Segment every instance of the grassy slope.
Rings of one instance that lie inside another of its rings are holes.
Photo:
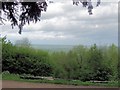
[[[22,79],[18,76],[20,75],[10,74],[2,74],[2,80],[13,80],[17,81],[26,82],[39,83],[46,83],[59,84],[70,85],[74,85],[79,86],[77,85],[82,86],[100,86],[113,87],[118,87],[118,82],[114,82],[104,83],[98,83],[86,82],[82,82],[78,80],[73,80],[75,81],[71,80],[51,80],[53,81],[47,80],[42,80],[38,79],[34,80]]]

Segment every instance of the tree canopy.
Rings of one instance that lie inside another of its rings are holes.
[[[1,2],[0,3],[1,5],[0,6],[2,6],[0,10],[0,19],[1,24],[4,24],[4,21],[6,21],[6,19],[11,22],[12,29],[14,26],[18,26],[19,28],[19,34],[21,34],[23,26],[27,24],[27,23],[29,24],[31,22],[37,23],[35,22],[40,21],[41,13],[42,11],[46,11],[47,9],[48,3],[46,2],[53,3],[53,1],[43,0],[39,0],[31,2],[30,0],[24,1],[26,0],[11,0],[13,1],[9,0],[11,1],[7,0],[7,1],[5,0]],[[91,0],[73,0],[73,5],[77,5],[77,7],[80,3],[84,6],[82,7],[86,7],[88,10],[89,15],[92,15],[92,11],[93,7],[92,2]],[[100,2],[100,0],[97,0],[97,2],[96,6],[99,6]],[[1,13],[2,14],[3,13],[8,17],[6,18],[2,17]]]

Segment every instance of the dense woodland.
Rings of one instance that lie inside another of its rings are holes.
[[[70,80],[78,80],[85,81],[96,80],[103,81],[114,80],[118,80],[118,48],[117,46],[113,44],[108,46],[98,46],[95,44],[88,47],[83,45],[75,46],[74,48],[67,52],[62,51],[60,52],[50,52],[42,50],[35,49],[30,46],[30,44],[28,45],[15,45],[13,44],[4,37],[3,39],[2,37],[2,70],[4,71],[8,71],[11,73],[23,75],[24,74],[28,74],[36,76],[51,76],[55,78],[65,79]]]

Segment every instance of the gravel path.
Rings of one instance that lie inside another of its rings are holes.
[[[80,86],[66,85],[52,84],[40,83],[35,83],[25,82],[11,81],[5,80],[3,81],[2,82],[2,88],[101,88],[103,87],[91,86]]]

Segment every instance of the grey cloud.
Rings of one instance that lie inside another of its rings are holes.
[[[30,35],[34,34],[36,40],[31,39],[31,42],[36,43],[37,39],[39,40],[39,43],[56,43],[61,44],[59,43],[74,44],[80,44],[78,43],[84,44],[99,43],[99,42],[106,43],[113,43],[111,42],[117,43],[117,32],[118,34],[117,27],[117,23],[118,15],[116,11],[114,11],[118,8],[115,5],[116,3],[112,5],[111,4],[112,3],[104,3],[99,7],[95,8],[95,12],[94,12],[93,16],[89,16],[86,9],[81,6],[74,6],[70,3],[66,3],[61,6],[62,11],[55,13],[52,14],[52,11],[51,13],[47,13],[47,12],[42,14],[41,21],[36,24],[38,26],[36,27],[35,28],[34,24],[29,24],[31,25],[31,29],[26,26],[27,27],[23,29],[23,33],[25,33],[21,36],[25,36],[30,37]],[[60,33],[64,36],[68,37],[70,38],[64,39],[58,39],[60,38],[45,40],[47,39],[39,39],[40,37],[39,33],[40,31],[44,32],[41,34],[50,34],[53,32],[55,36],[55,37],[59,37]],[[16,35],[12,35],[14,34],[12,33],[17,34],[16,32],[18,31],[17,28],[13,30],[9,30],[10,26],[6,26],[2,32],[4,32],[8,34],[10,34],[10,38],[11,36],[13,41],[15,39],[12,37],[17,37]],[[104,10],[107,10],[106,7],[110,10],[113,5],[115,8],[116,9],[112,11],[112,10],[107,13],[108,12]],[[96,10],[100,10],[101,9],[105,11],[98,11]],[[57,20],[55,21],[50,21],[52,20]],[[102,14],[99,13],[101,12]],[[57,9],[56,7],[55,9]],[[30,34],[31,33],[33,34]]]

